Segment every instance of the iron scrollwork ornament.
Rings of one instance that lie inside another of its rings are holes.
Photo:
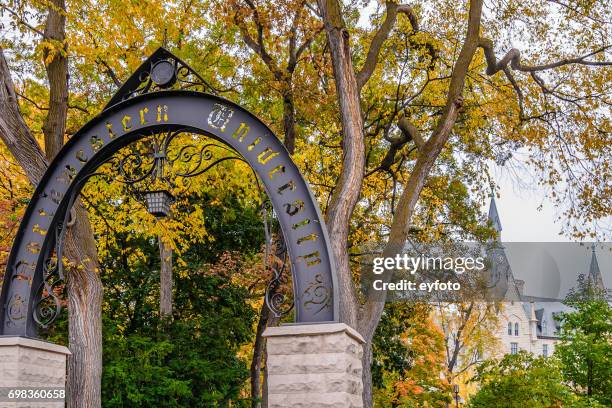
[[[131,145],[129,151],[116,160],[115,166],[121,177],[117,181],[128,184],[133,185],[143,182],[148,179],[152,181],[159,180],[174,188],[176,178],[186,179],[202,175],[217,165],[225,161],[232,160],[245,161],[242,157],[236,155],[234,151],[219,143],[204,142],[200,145],[195,143],[177,143],[177,147],[173,147],[173,142],[181,135],[191,136],[191,134],[182,129],[147,136],[141,142]],[[228,153],[219,157],[220,152]]]
[[[52,252],[48,255],[43,263],[42,270],[42,280],[37,290],[37,297],[34,302],[33,306],[32,317],[38,326],[44,329],[49,328],[55,321],[62,311],[61,295],[62,290],[61,286],[65,281],[63,258],[63,254],[65,238],[68,228],[72,226],[76,221],[76,215],[73,206],[77,196],[73,196],[69,201],[67,207],[64,217],[57,225],[55,232],[55,257]],[[93,172],[77,182],[77,187],[85,184],[91,177],[103,175],[102,173]]]
[[[274,215],[272,206],[269,200],[264,200],[262,206],[262,215],[264,223],[264,231],[266,241],[264,255],[264,265],[265,269],[271,271],[272,277],[266,286],[265,295],[265,301],[267,306],[274,316],[278,318],[291,312],[294,306],[294,302],[288,302],[287,296],[282,292],[282,288],[287,285],[288,281],[287,264],[288,266],[288,251],[284,240],[281,233],[273,233],[274,225]]]
[[[60,297],[61,288],[60,286],[65,280],[63,269],[63,253],[65,236],[68,226],[74,223],[72,207],[76,197],[73,197],[70,201],[63,220],[58,223],[55,232],[55,257],[49,255],[43,264],[42,279],[37,291],[38,296],[35,301],[32,313],[34,321],[42,328],[46,329],[50,327],[61,313],[62,307]],[[84,184],[90,177],[87,177],[80,181],[80,184]]]
[[[316,274],[313,281],[311,281],[303,294],[304,306],[307,310],[314,306],[317,309],[315,313],[318,313],[327,308],[332,306],[332,293],[323,281],[323,276],[320,274]]]
[[[15,325],[15,321],[16,322],[25,318],[27,314],[26,305],[22,296],[17,293],[10,298],[7,306],[8,310],[8,325]]]
[[[60,284],[64,281],[61,271],[60,262],[53,258],[49,258],[43,265],[43,280],[40,285],[38,291],[41,295],[34,304],[33,317],[35,321],[41,328],[46,329],[55,321],[60,314],[62,309],[60,298],[57,292]]]

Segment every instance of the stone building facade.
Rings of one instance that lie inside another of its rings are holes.
[[[524,281],[515,278],[500,239],[502,228],[494,198],[491,198],[488,217],[497,232],[497,245],[493,246],[490,255],[493,261],[493,272],[499,279],[506,280],[502,286],[505,292],[499,314],[499,322],[497,332],[494,334],[499,341],[499,354],[514,354],[523,349],[536,355],[548,356],[552,355],[559,340],[560,323],[558,317],[560,313],[571,311],[571,308],[562,303],[563,299],[536,298],[524,294]],[[600,271],[594,245],[587,277],[590,283],[604,290],[603,278]]]

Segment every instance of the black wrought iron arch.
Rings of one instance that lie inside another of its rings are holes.
[[[110,107],[88,123],[73,136],[54,159],[37,187],[19,228],[8,262],[0,298],[0,335],[37,336],[36,306],[40,298],[55,246],[65,227],[69,210],[88,177],[117,151],[147,134],[181,129],[213,138],[227,145],[241,155],[259,177],[277,215],[289,256],[292,271],[296,322],[305,323],[337,321],[338,299],[334,265],[328,242],[327,232],[318,206],[306,182],[283,145],[268,127],[248,111],[225,99],[205,93],[181,90],[168,90],[132,97]],[[61,244],[57,252],[61,255]]]

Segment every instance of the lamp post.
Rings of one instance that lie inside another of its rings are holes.
[[[453,386],[453,390],[455,395],[456,407],[459,408],[459,386],[458,384],[454,384]]]

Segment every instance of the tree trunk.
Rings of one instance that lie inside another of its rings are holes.
[[[259,319],[256,331],[255,342],[253,348],[253,355],[250,368],[250,380],[252,404],[252,408],[261,408],[262,406],[260,397],[262,393],[261,381],[262,365],[264,359],[265,341],[262,335],[267,325],[269,310],[265,302],[263,302]]]
[[[101,308],[103,291],[101,282],[97,272],[97,253],[92,231],[88,221],[86,212],[77,202],[75,223],[68,231],[66,246],[66,255],[75,265],[69,269],[67,283],[69,302],[69,347],[72,354],[69,359],[67,392],[69,408],[97,408],[101,406],[102,338]],[[45,49],[43,55],[49,83],[49,110],[43,126],[46,157],[50,160],[57,154],[63,145],[66,124],[68,103],[68,65],[65,29],[65,0],[51,0],[44,32],[46,40],[51,40],[59,44]]]
[[[173,287],[173,251],[170,246],[164,243],[162,237],[158,237],[160,257],[160,315],[162,318],[166,318],[172,315],[173,307],[173,297],[172,293]]]
[[[293,94],[290,88],[289,90],[284,93],[283,98],[283,111],[284,133],[284,144],[290,154],[293,154],[295,150],[296,136],[296,128],[295,130],[296,123],[294,101]],[[291,88],[291,84],[289,81],[288,87]]]
[[[49,109],[43,127],[46,157],[51,160],[63,146],[66,123],[68,102],[68,61],[66,53],[65,34],[65,0],[52,0],[48,12],[44,33],[45,39],[55,41],[62,46],[48,46],[44,49],[43,56],[49,84]]]
[[[340,320],[358,329],[366,341],[366,351],[370,351],[372,339],[384,307],[384,298],[369,299],[362,315],[358,316],[359,305],[356,298],[349,265],[347,242],[350,219],[360,193],[365,162],[364,131],[360,108],[360,94],[351,58],[349,35],[343,20],[341,6],[338,0],[319,0],[319,5],[323,18],[333,65],[338,101],[341,115],[343,136],[343,161],[342,172],[327,212],[327,221],[332,249],[335,258],[340,297]],[[382,255],[388,257],[395,256],[403,247],[407,237],[410,220],[425,182],[449,136],[462,104],[461,98],[468,69],[478,44],[482,0],[471,0],[467,34],[453,71],[445,109],[431,137],[422,147],[416,164],[399,201],[392,223],[389,241]],[[371,375],[370,371],[371,355],[366,352],[364,356],[364,407],[372,407]]]
[[[364,345],[364,352],[362,360],[362,365],[363,369],[362,373],[363,391],[363,395],[364,407],[372,407],[373,401],[373,395],[372,374],[371,369],[373,358],[372,343],[372,339],[368,339]]]
[[[330,238],[330,244],[334,259],[338,280],[340,315],[340,320],[352,327],[357,328],[358,304],[349,263],[348,250],[348,239],[350,220],[361,190],[365,166],[365,138],[360,105],[360,97],[352,61],[349,40],[349,33],[345,26],[340,5],[338,0],[319,0],[319,5],[323,18],[333,65],[334,75],[342,125],[342,143],[343,153],[341,173],[326,213],[326,221]]]
[[[102,284],[98,273],[95,242],[87,216],[86,210],[78,203],[74,207],[76,211],[76,222],[68,231],[66,246],[66,255],[71,261],[77,263],[68,269],[67,285],[69,297],[69,346],[71,353],[68,364],[67,408],[99,408],[101,403],[102,349],[102,328],[101,309],[103,294]]]
[[[269,408],[268,399],[268,377],[267,354],[267,344],[264,338],[263,359],[264,363],[263,372],[262,400],[262,408]],[[266,327],[278,326],[280,319],[274,315],[268,312],[268,318],[267,322]]]

